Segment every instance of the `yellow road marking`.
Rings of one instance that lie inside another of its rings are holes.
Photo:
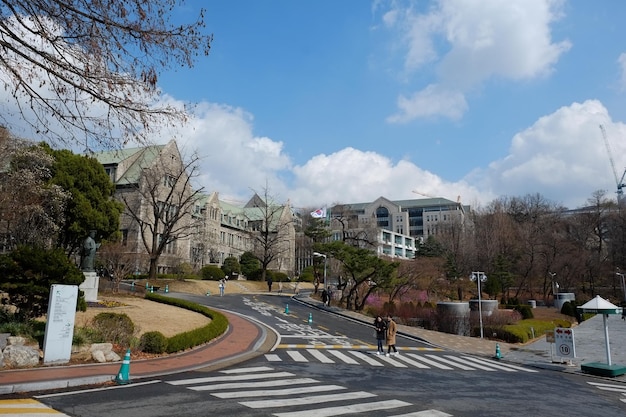
[[[38,401],[31,399],[12,399],[10,400],[0,400],[0,416],[19,416],[26,415],[31,416],[66,415],[49,407]]]

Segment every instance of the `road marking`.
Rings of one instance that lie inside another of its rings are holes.
[[[310,362],[299,352],[290,350],[285,352],[296,362]]]
[[[262,397],[277,396],[301,394],[307,394],[315,392],[319,392],[341,390],[347,388],[336,385],[320,385],[318,386],[307,386],[303,387],[269,390],[260,390],[240,391],[220,393],[213,393],[213,395],[219,398],[229,399],[247,397]],[[271,386],[276,386],[276,384],[271,384]]]
[[[368,413],[372,411],[390,409],[412,405],[413,404],[398,400],[389,400],[385,401],[366,403],[361,402],[357,404],[345,405],[334,407],[320,408],[312,410],[308,410],[292,412],[277,413],[273,414],[278,417],[330,417],[348,414],[359,413]]]
[[[323,363],[335,363],[335,361],[334,361],[323,354],[319,351],[314,349],[307,349],[307,353],[308,352],[314,357],[318,360]]]
[[[216,382],[224,382],[238,380],[247,380],[264,378],[283,377],[294,376],[294,374],[287,372],[269,372],[271,373],[259,374],[235,375],[208,377],[196,378],[181,380],[172,381],[168,381],[168,384],[175,385],[181,385],[196,384]]]
[[[36,417],[55,416],[59,417],[63,416],[68,417],[67,414],[62,413],[34,399],[14,399],[10,400],[0,400],[0,415],[4,417],[17,417],[22,416]]]
[[[239,403],[245,406],[254,409],[276,407],[282,407],[295,406],[325,403],[336,401],[352,400],[375,397],[377,395],[363,391],[358,391],[335,394],[319,395],[283,399],[244,401]]]
[[[226,389],[239,389],[237,390],[256,388],[273,387],[290,385],[307,384],[317,383],[317,380],[310,378],[293,378],[295,379],[274,380],[251,382],[238,382],[204,385],[193,387],[189,387],[189,389],[197,391],[214,391]]]
[[[436,410],[425,410],[417,412],[391,416],[389,417],[452,417],[452,415],[447,413]]]
[[[447,366],[419,355],[411,353],[406,354],[414,359],[440,369],[445,370],[453,370],[453,368]]]
[[[345,363],[352,364],[358,364],[358,362],[344,354],[343,352],[336,350],[328,350],[328,353],[336,357]]]
[[[360,359],[373,366],[378,366],[380,367],[385,366],[379,362],[369,355],[361,352],[359,351],[351,351],[348,353],[350,353]]]

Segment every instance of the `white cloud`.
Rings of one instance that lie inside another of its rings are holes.
[[[564,2],[560,0],[519,0],[515,1],[485,0],[479,2],[466,0],[439,0],[427,13],[418,14],[410,7],[401,8],[394,2],[391,6],[396,19],[385,19],[386,26],[400,32],[406,44],[404,71],[410,75],[421,69],[428,63],[433,63],[436,82],[443,91],[456,91],[458,95],[465,93],[491,78],[496,77],[512,80],[526,80],[549,75],[561,55],[571,47],[570,41],[552,42],[550,25],[561,17]],[[406,107],[399,106],[399,113],[387,119],[392,122],[405,122],[426,115],[420,112],[408,113]],[[456,112],[450,113],[441,108],[441,116],[459,118]],[[401,97],[399,104],[404,103]]]
[[[409,98],[402,96],[398,97],[398,106],[400,112],[387,118],[387,121],[393,123],[406,122],[419,117],[427,117],[442,116],[454,120],[460,119],[466,111],[468,106],[464,96],[460,91],[448,90],[437,85],[430,85],[423,90],[415,93]]]
[[[539,193],[552,200],[570,207],[580,206],[597,190],[607,190],[607,197],[611,198],[616,190],[615,179],[599,125],[605,125],[619,177],[626,166],[626,145],[614,138],[626,137],[626,124],[612,122],[606,108],[598,100],[589,100],[582,103],[573,103],[539,119],[531,126],[513,137],[508,155],[502,159],[492,162],[487,169],[474,172],[465,177],[465,181],[473,184],[495,195],[513,195],[518,196],[530,193]]]

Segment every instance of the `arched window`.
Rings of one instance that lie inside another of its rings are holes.
[[[376,209],[377,226],[383,228],[388,228],[389,226],[389,212],[387,208],[382,206],[381,206]]]

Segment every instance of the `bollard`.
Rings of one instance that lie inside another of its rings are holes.
[[[145,287],[147,291],[149,288],[149,284],[147,280],[146,282],[146,286]]]
[[[167,284],[166,283],[165,290],[164,292],[166,293],[169,293],[169,288]]]
[[[135,284],[134,280],[131,284],[131,292],[134,292],[135,290]]]
[[[500,348],[499,343],[496,343],[496,349],[494,358],[499,360],[500,358],[501,360],[502,356]]]
[[[154,287],[152,286],[150,286],[150,293],[153,293],[154,291]]]
[[[210,291],[209,290],[206,292],[206,296],[210,296]]]
[[[309,313],[308,323],[311,324],[312,324],[313,319],[312,318],[312,313]]]
[[[285,314],[289,314],[289,306],[287,303],[285,306]]]

